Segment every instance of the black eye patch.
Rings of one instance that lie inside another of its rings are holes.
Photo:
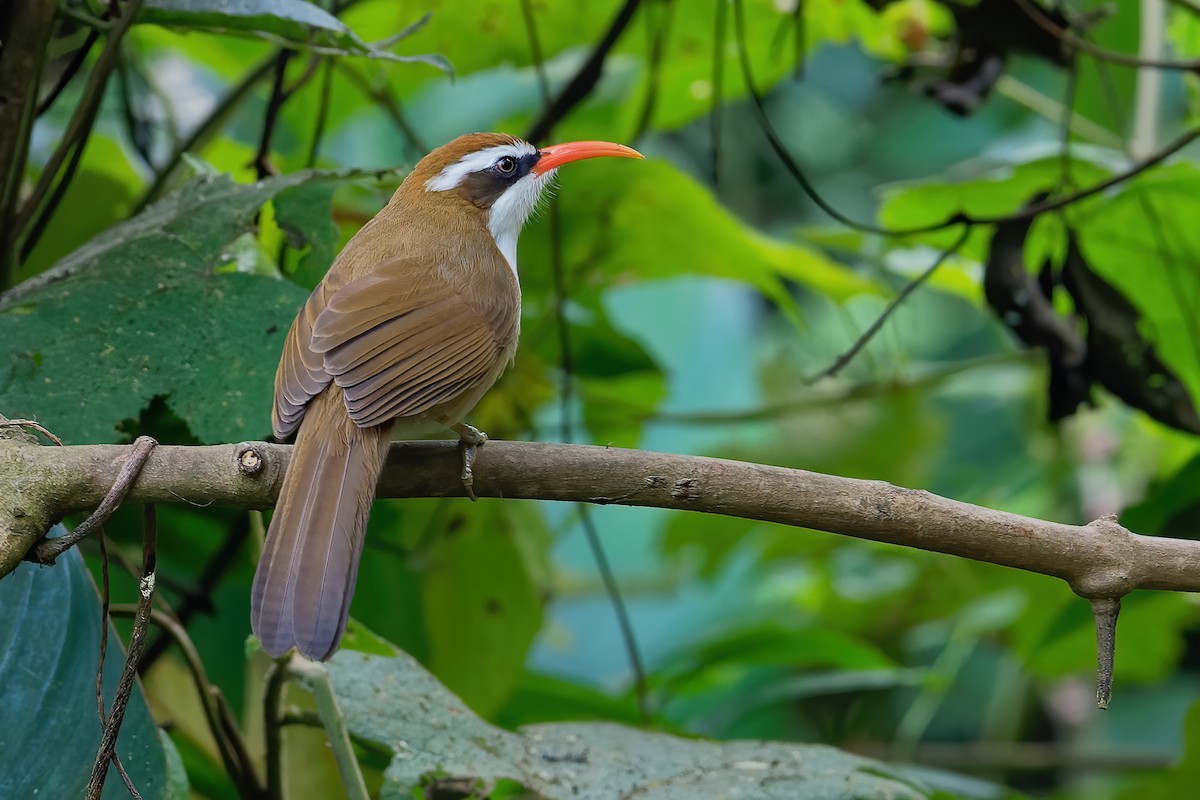
[[[535,152],[519,156],[506,156],[499,159],[490,167],[467,175],[460,185],[465,195],[475,205],[481,208],[490,208],[509,187],[529,173],[540,158],[540,154]],[[507,163],[510,158],[512,163]]]

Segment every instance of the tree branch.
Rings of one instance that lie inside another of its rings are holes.
[[[531,126],[524,139],[537,144],[579,103],[587,97],[596,86],[602,74],[604,64],[610,52],[634,16],[641,0],[626,0],[615,16],[609,27],[569,83]]]
[[[963,557],[1053,576],[1066,581],[1077,594],[1090,599],[1118,598],[1137,588],[1200,592],[1200,542],[1136,535],[1107,517],[1082,526],[1046,521],[977,506],[885,483],[729,460],[583,445],[492,441],[478,451],[475,490],[478,496],[648,506],[721,514],[819,530]],[[66,514],[92,509],[103,500],[133,448],[119,445],[43,447],[26,438],[0,438],[0,574],[6,574],[53,522]],[[128,503],[192,502],[264,509],[274,502],[292,447],[256,442],[202,447],[160,446],[151,454],[124,502]],[[457,442],[394,443],[378,489],[381,497],[464,497]]]

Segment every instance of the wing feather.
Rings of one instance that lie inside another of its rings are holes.
[[[396,417],[416,416],[452,399],[494,376],[498,362],[508,357],[519,323],[519,307],[506,312],[478,306],[427,266],[400,261],[387,264],[365,277],[350,282],[329,297],[328,302],[311,323],[309,342],[310,352],[320,357],[323,376],[344,390],[347,409],[355,423],[366,428]]]

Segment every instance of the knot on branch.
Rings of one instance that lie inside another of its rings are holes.
[[[1069,578],[1069,584],[1076,594],[1088,600],[1107,599],[1119,599],[1138,586],[1136,571],[1138,561],[1134,534],[1118,523],[1116,515],[1109,514],[1101,517],[1086,525],[1083,529],[1094,535],[1081,537],[1079,548],[1089,550],[1089,557],[1080,559],[1081,571]]]
[[[244,442],[237,446],[235,461],[240,473],[247,476],[253,476],[262,472],[264,465],[264,457],[260,448],[260,443]]]

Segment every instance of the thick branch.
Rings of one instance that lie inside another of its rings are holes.
[[[1082,526],[1055,523],[989,509],[890,484],[728,460],[592,446],[492,441],[479,450],[474,488],[479,497],[523,498],[672,508],[769,521],[950,554],[1054,576],[1067,581],[1075,592],[1087,598],[1117,598],[1136,588],[1200,591],[1200,542],[1139,536],[1107,518]],[[53,521],[65,514],[92,509],[104,499],[132,448],[125,446],[41,447],[24,438],[0,439],[0,574],[6,574]],[[285,445],[250,443],[202,447],[161,446],[152,453],[126,499],[132,503],[186,502],[263,508],[273,504],[291,448]],[[378,490],[381,497],[443,497],[464,496],[456,442],[404,442],[394,444]]]

